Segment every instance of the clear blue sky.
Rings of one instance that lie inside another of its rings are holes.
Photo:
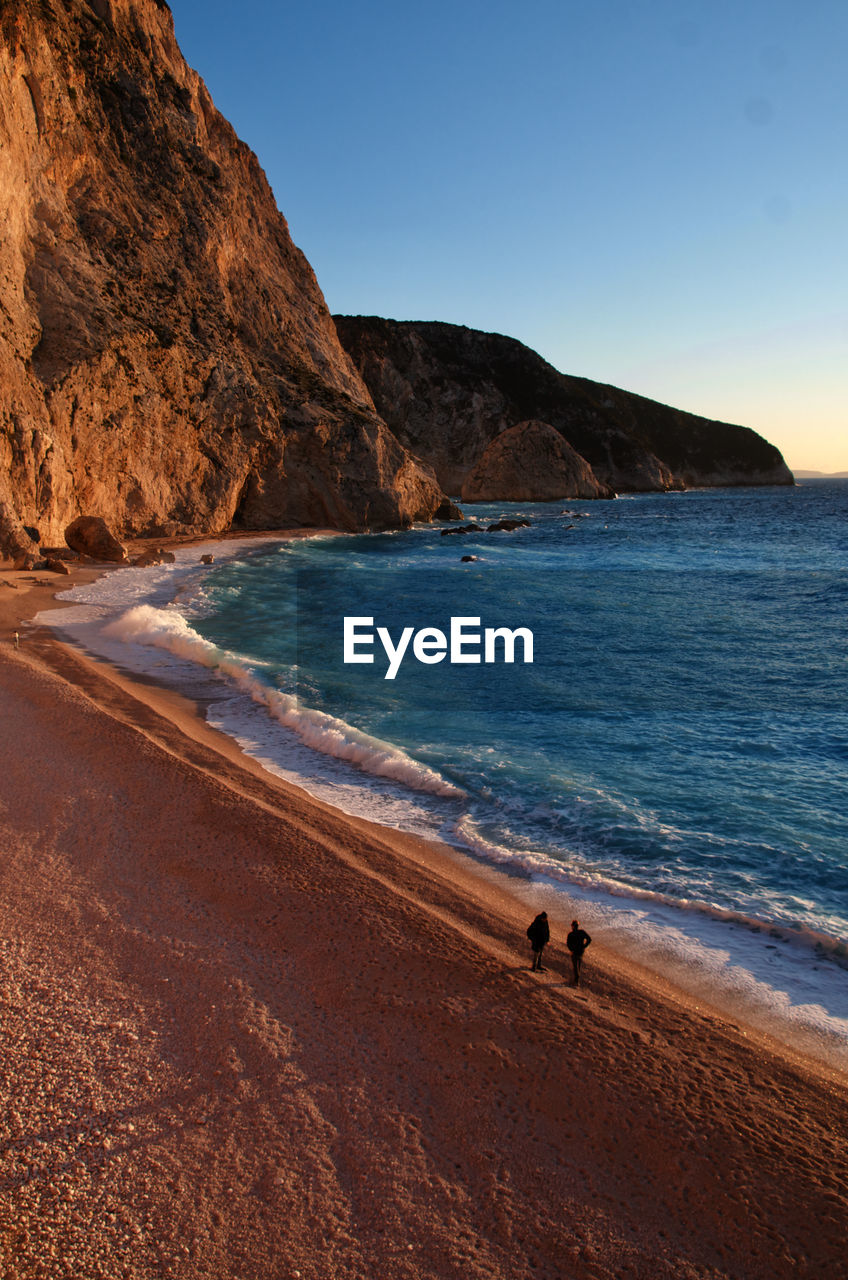
[[[848,2],[841,0],[432,0],[428,2],[171,0],[178,40],[189,63],[204,77],[216,104],[260,158],[296,243],[305,251],[333,312],[448,321],[517,337],[565,372],[598,379],[693,411],[751,426],[779,446],[792,467],[848,471]]]

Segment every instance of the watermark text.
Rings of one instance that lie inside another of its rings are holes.
[[[424,627],[417,630],[411,626],[404,627],[395,642],[387,627],[379,626],[374,631],[374,618],[370,616],[344,616],[343,659],[345,664],[354,663],[371,664],[375,662],[374,648],[378,639],[389,662],[384,679],[395,679],[410,648],[412,655],[420,664],[433,665],[448,659],[451,664],[514,663],[519,641],[523,663],[533,664],[534,636],[529,628],[487,627],[481,630],[481,617],[452,616],[448,633],[436,627]]]

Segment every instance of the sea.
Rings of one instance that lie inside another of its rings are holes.
[[[349,813],[446,843],[492,878],[506,876],[531,915],[546,907],[556,920],[570,921],[729,1017],[843,1069],[848,1058],[848,481],[808,480],[791,487],[701,490],[558,503],[473,505],[465,511],[471,532],[438,523],[398,532],[222,542],[178,549],[174,565],[112,570],[96,583],[64,593],[71,606],[40,617],[95,654],[186,692],[205,708],[206,718],[272,771]],[[489,530],[504,519],[518,527]]]

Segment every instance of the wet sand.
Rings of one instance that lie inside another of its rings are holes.
[[[84,658],[44,629],[21,626],[69,582],[38,572],[0,575],[0,1035],[3,1044],[0,1185],[0,1275],[11,1277],[184,1277],[188,1280],[444,1280],[597,1280],[731,1277],[845,1280],[848,1221],[848,1081],[688,999],[595,942],[586,957],[584,986],[572,988],[564,942],[569,920],[555,917],[544,975],[530,973],[527,906],[508,885],[439,848],[340,814],[271,776],[205,724],[188,701]]]

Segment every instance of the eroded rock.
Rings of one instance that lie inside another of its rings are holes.
[[[530,420],[507,429],[491,442],[466,478],[462,490],[462,501],[509,501],[529,502],[550,501],[570,497],[590,499],[614,496],[608,486],[598,481],[589,465],[551,425],[537,420]]]
[[[518,423],[495,437],[466,477],[461,493],[463,502],[551,502],[558,498],[612,498],[612,490],[597,480],[590,465],[547,422],[530,421]]]

